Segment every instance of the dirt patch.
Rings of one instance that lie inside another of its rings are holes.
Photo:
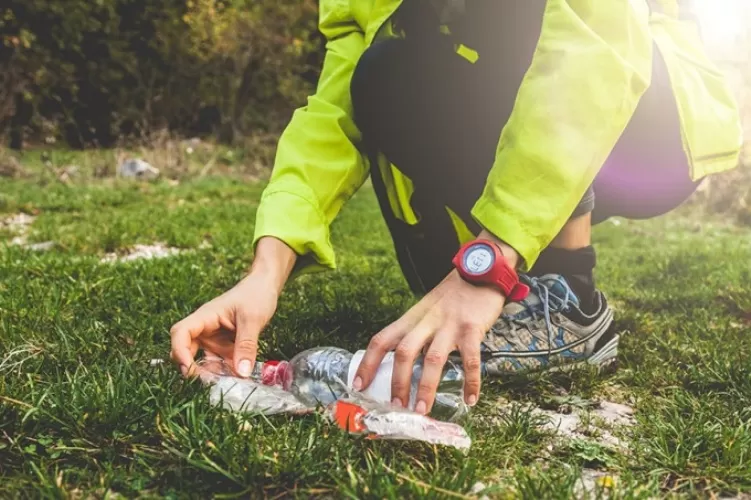
[[[478,482],[473,485],[470,491],[470,493],[474,498],[478,498],[480,500],[489,500],[489,497],[481,493],[489,487],[482,482]]]
[[[534,413],[545,418],[546,422],[542,428],[555,432],[559,437],[566,439],[580,439],[594,442],[611,449],[625,449],[626,445],[620,438],[615,435],[616,429],[634,426],[633,410],[630,406],[606,401],[602,401],[587,407],[574,407],[563,405],[556,411],[537,409],[533,410]]]
[[[10,241],[10,245],[16,246],[20,246],[33,251],[47,251],[54,247],[55,243],[50,241],[37,243],[28,244],[28,235],[30,228],[37,217],[23,213],[20,213],[0,218],[0,228],[8,231],[15,235]]]
[[[0,218],[0,228],[8,230],[15,233],[20,233],[20,235],[27,233],[29,228],[36,218],[36,217],[24,213],[20,213]]]
[[[581,478],[576,484],[574,492],[574,496],[581,499],[588,498],[609,498],[608,491],[614,487],[618,478],[610,473],[591,469],[583,469]]]
[[[129,262],[139,260],[150,260],[170,257],[181,253],[180,249],[169,247],[162,243],[157,243],[150,245],[146,245],[138,244],[134,246],[125,254],[109,253],[101,260],[102,263]]]

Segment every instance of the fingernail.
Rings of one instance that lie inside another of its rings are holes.
[[[425,402],[421,400],[417,404],[415,410],[418,413],[423,415],[427,413],[427,406]]]
[[[477,396],[473,394],[474,395],[470,395],[467,402],[469,406],[475,406],[478,400]]]
[[[353,384],[353,388],[357,391],[360,391],[363,383],[361,377],[357,376],[359,377],[356,377]]]
[[[179,367],[180,370],[183,376],[183,377],[187,377],[188,372],[188,368],[184,365],[182,363]]]
[[[251,374],[251,364],[249,360],[241,360],[239,364],[238,365],[238,374],[242,377],[249,377]]]
[[[402,408],[403,406],[401,399],[397,397],[396,397],[392,399],[392,403],[394,406]]]

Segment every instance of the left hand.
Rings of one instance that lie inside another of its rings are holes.
[[[392,403],[403,407],[409,402],[413,367],[418,356],[425,351],[423,371],[417,392],[415,411],[426,415],[432,409],[437,388],[441,380],[444,366],[451,352],[458,349],[461,355],[465,379],[464,392],[466,404],[472,406],[478,402],[481,384],[481,365],[480,346],[485,335],[499,317],[504,307],[505,298],[498,289],[486,286],[478,286],[468,283],[454,270],[437,286],[398,320],[387,327],[373,337],[355,376],[354,386],[356,390],[364,389],[371,383],[386,353],[395,349],[395,361],[392,379]],[[513,249],[483,230],[479,237],[496,242],[511,265],[516,267],[519,257]]]

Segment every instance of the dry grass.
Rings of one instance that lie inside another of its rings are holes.
[[[0,147],[0,177],[20,178],[25,176],[26,172],[18,158],[18,157],[5,148]]]
[[[160,131],[134,147],[126,147],[116,150],[117,164],[129,157],[137,156],[157,167],[169,178],[179,178],[210,175],[215,173],[228,174],[238,174],[258,177],[271,168],[278,138],[277,134],[260,134],[247,137],[236,147],[222,146],[196,138],[185,140],[175,138],[167,131]]]
[[[694,198],[693,203],[703,208],[710,213],[727,215],[737,218],[742,224],[751,225],[751,160],[742,162],[741,166],[733,171],[712,177],[706,181]]]
[[[24,178],[37,179],[44,184],[51,182],[61,182],[65,184],[111,178],[116,177],[118,167],[125,159],[141,158],[160,170],[160,177],[175,180],[216,175],[239,177],[252,180],[262,179],[270,172],[275,152],[278,134],[261,134],[248,137],[236,146],[226,146],[196,138],[190,139],[177,138],[164,130],[136,143],[125,144],[113,149],[98,149],[79,151],[60,149],[49,145],[32,147],[19,154],[0,146],[0,178]]]

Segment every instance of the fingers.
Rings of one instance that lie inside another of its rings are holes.
[[[234,353],[234,340],[235,336],[234,331],[230,331],[226,330],[214,335],[206,336],[202,336],[199,340],[200,346],[203,350],[206,357],[208,357],[210,352],[214,356],[231,363]],[[195,348],[199,348],[197,344]]]
[[[414,366],[415,362],[420,355],[424,345],[428,344],[433,337],[438,326],[429,316],[422,321],[415,328],[405,336],[396,348],[395,355],[395,361],[392,376],[391,394],[393,403],[398,406],[409,406],[410,399]]]
[[[184,376],[188,376],[193,371],[194,357],[198,348],[198,344],[194,341],[210,326],[211,320],[210,316],[206,311],[198,310],[183,320],[175,324],[170,330],[171,340],[171,358],[179,365],[180,369]]]
[[[242,377],[250,377],[256,359],[258,348],[258,340],[260,332],[266,325],[266,320],[256,317],[250,315],[241,311],[236,311],[236,323],[237,327],[235,340],[234,353],[233,357],[235,365],[235,371]]]
[[[355,376],[353,383],[353,388],[358,391],[368,387],[372,382],[382,361],[386,353],[394,349],[403,336],[404,331],[398,321],[391,325],[372,337],[367,349],[362,359]]]
[[[422,375],[418,387],[415,410],[417,413],[426,414],[431,411],[435,398],[438,387],[442,378],[444,368],[449,354],[455,347],[455,336],[450,332],[447,331],[442,334],[436,335],[425,356]]]
[[[353,382],[353,388],[358,391],[366,388],[371,384],[386,353],[396,348],[400,340],[420,322],[426,313],[442,296],[434,289],[404,314],[401,318],[384,329],[373,337],[359,366]]]
[[[469,335],[463,343],[459,347],[462,359],[462,365],[465,376],[464,391],[465,402],[470,406],[474,406],[479,399],[481,384],[481,369],[482,363],[480,349],[480,340],[474,335]]]

